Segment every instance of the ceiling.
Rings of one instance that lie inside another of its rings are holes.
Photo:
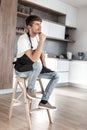
[[[87,0],[59,0],[66,3],[67,3],[76,7],[78,7],[87,6]]]

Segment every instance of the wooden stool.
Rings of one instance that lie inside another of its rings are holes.
[[[9,114],[9,120],[10,120],[12,116],[13,108],[14,106],[18,106],[22,104],[22,101],[21,103],[20,99],[23,95],[24,100],[26,113],[26,117],[28,125],[28,128],[31,129],[31,113],[37,111],[42,110],[42,108],[38,108],[32,109],[32,105],[33,99],[29,98],[31,99],[27,98],[26,93],[26,78],[17,77],[15,83],[13,93],[11,104]],[[49,109],[44,108],[44,110],[46,110],[48,115],[49,121],[51,124],[52,122]],[[36,79],[38,80],[41,88],[41,89],[42,94],[44,91],[42,83],[40,78]],[[23,91],[19,94],[20,95],[16,97],[16,93],[19,86],[19,88]]]

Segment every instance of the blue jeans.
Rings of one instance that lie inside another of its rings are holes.
[[[56,72],[45,73],[41,74],[40,73],[42,69],[42,64],[38,62],[35,62],[33,65],[33,70],[32,71],[22,72],[15,71],[16,75],[20,77],[24,77],[28,78],[28,88],[30,89],[34,89],[36,81],[36,80],[38,77],[47,79],[51,79],[50,80],[46,88],[41,100],[46,100],[47,102],[52,92],[54,87],[55,87],[57,83],[59,78]]]

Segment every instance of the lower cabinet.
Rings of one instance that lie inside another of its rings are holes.
[[[59,76],[59,80],[58,83],[67,83],[69,79],[69,61],[65,60],[62,60],[54,58],[47,58],[46,60],[46,64],[48,68],[52,69],[52,70],[57,72]]]
[[[85,85],[87,86],[87,61],[71,61],[70,63],[70,67],[69,78],[69,82],[72,83],[76,84]],[[86,88],[87,88],[87,87],[86,86]]]
[[[69,77],[69,72],[58,72],[59,78],[58,84],[59,83],[68,83]]]

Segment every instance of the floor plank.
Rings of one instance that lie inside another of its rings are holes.
[[[47,116],[46,111],[40,111],[36,113],[33,113],[31,117],[32,119],[32,129],[30,130],[87,130],[87,94],[87,90],[84,90],[68,86],[67,87],[57,88],[56,87],[50,99],[50,102],[57,107],[57,110],[51,110],[51,115],[53,120],[53,124],[51,126],[49,123]],[[25,114],[25,110],[24,103],[22,106],[14,108],[13,115],[11,121],[8,120],[8,116],[11,99],[12,95],[10,94],[6,95],[0,95],[0,129],[3,130],[27,130],[27,124]],[[35,101],[33,105],[37,105],[39,101]],[[76,95],[77,92],[77,97]],[[84,99],[83,97],[84,95]]]

